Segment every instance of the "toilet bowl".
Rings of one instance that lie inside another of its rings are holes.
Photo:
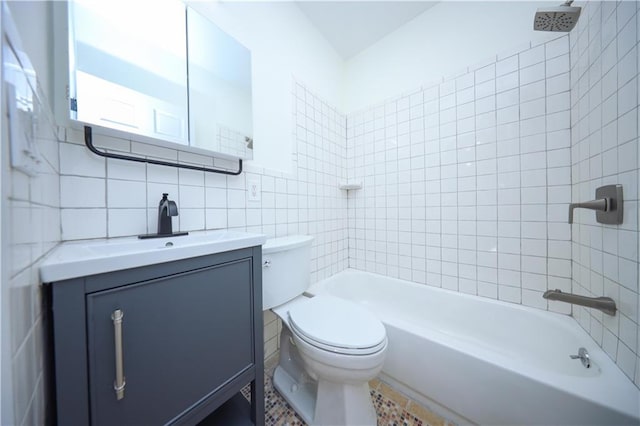
[[[383,325],[371,312],[351,302],[328,295],[321,295],[311,298],[301,295],[308,286],[311,277],[299,269],[308,268],[311,237],[287,237],[283,239],[268,240],[263,249],[263,266],[264,308],[270,308],[282,321],[283,325],[280,337],[280,357],[273,378],[274,387],[309,425],[377,425],[377,417],[369,394],[368,381],[377,376],[383,366],[387,344],[386,332]],[[289,296],[282,296],[280,290],[274,290],[272,286],[279,286]],[[283,274],[272,274],[279,266]]]

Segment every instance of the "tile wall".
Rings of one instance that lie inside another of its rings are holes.
[[[550,287],[571,291],[571,236],[566,217],[571,194],[569,38],[563,35],[545,44],[525,46],[490,59],[442,81],[348,116],[347,133],[349,180],[363,183],[363,189],[350,192],[348,209],[349,225],[349,259],[351,267],[452,290],[570,314],[570,305],[544,300],[541,294]]]
[[[2,166],[3,262],[2,287],[3,309],[9,310],[2,316],[9,319],[9,326],[3,330],[10,330],[8,338],[3,335],[2,344],[10,346],[11,378],[3,376],[3,380],[11,380],[11,385],[13,421],[9,424],[22,425],[44,424],[44,409],[43,316],[41,290],[39,279],[38,266],[43,257],[60,242],[59,182],[58,178],[59,166],[58,146],[53,119],[41,90],[32,88],[34,71],[30,68],[25,72],[16,61],[8,60],[8,49],[3,59],[15,65],[4,69],[4,78],[17,84],[21,111],[22,121],[13,120],[9,121],[6,114],[2,114]],[[41,156],[41,162],[36,175],[30,176],[9,166],[9,129],[17,126],[18,132],[32,139]],[[3,355],[8,352],[3,347]]]
[[[157,205],[164,191],[178,204],[179,216],[173,219],[174,230],[190,231],[225,228],[262,233],[272,237],[299,233],[316,236],[312,248],[312,283],[347,268],[347,222],[346,217],[347,195],[337,188],[346,172],[346,139],[345,116],[309,91],[301,82],[294,82],[292,89],[293,133],[294,148],[292,173],[284,173],[248,166],[240,176],[228,176],[103,158],[90,153],[84,145],[82,132],[72,129],[63,130],[65,143],[60,144],[60,193],[62,240],[73,240],[130,236],[157,232]],[[94,143],[102,148],[162,159],[209,165],[237,168],[235,163],[115,138],[94,135]],[[280,327],[272,313],[265,313],[266,355],[272,355],[277,348],[277,333]],[[259,201],[248,200],[247,182],[257,183],[261,189]]]
[[[595,188],[607,184],[622,184],[624,195],[624,220],[622,225],[604,225],[596,223],[594,212],[576,209],[575,224],[572,229],[573,292],[589,296],[608,296],[616,300],[619,311],[612,317],[590,309],[575,307],[573,314],[579,322],[616,362],[623,372],[640,386],[639,247],[639,215],[638,211],[639,163],[638,131],[639,111],[638,71],[640,67],[639,46],[640,22],[637,11],[640,3],[632,1],[617,2],[589,2],[584,7],[578,25],[570,35],[571,67],[571,112],[572,134],[571,148],[572,170],[572,198],[574,202],[595,199]]]

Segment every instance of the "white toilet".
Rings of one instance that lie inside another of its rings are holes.
[[[351,302],[328,295],[320,295],[310,298],[303,295],[310,282],[310,256],[312,236],[291,236],[267,240],[263,248],[263,306],[265,310],[270,309],[282,319],[283,326],[280,338],[280,350],[279,363],[273,375],[273,385],[302,418],[310,425],[337,426],[377,425],[377,417],[370,397],[368,381],[377,376],[383,365],[387,344],[386,332],[382,323],[369,311]]]

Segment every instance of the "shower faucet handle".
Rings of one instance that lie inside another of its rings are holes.
[[[596,190],[596,199],[587,202],[571,203],[569,206],[568,222],[573,224],[574,208],[584,208],[596,211],[596,220],[598,223],[611,224],[623,224],[623,196],[622,185],[613,184],[599,187]]]

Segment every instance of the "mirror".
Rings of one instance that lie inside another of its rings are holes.
[[[189,138],[191,146],[226,154],[249,160],[253,157],[252,140],[252,97],[251,74],[251,52],[192,8],[187,8],[188,36],[189,114]]]
[[[98,2],[91,0],[74,0],[69,2],[69,22],[70,108],[71,118],[82,122],[182,144],[188,144],[187,118],[186,31],[184,5],[177,0],[161,2],[163,7],[154,8],[153,17],[149,16],[148,2]]]
[[[169,147],[178,142],[181,150],[230,158],[253,159],[252,123],[251,52],[197,12],[178,0],[164,0],[154,4],[151,15],[148,2],[104,2],[92,0],[68,0],[69,94],[66,116],[80,123],[94,126],[94,132],[106,134],[126,132],[126,137]]]

